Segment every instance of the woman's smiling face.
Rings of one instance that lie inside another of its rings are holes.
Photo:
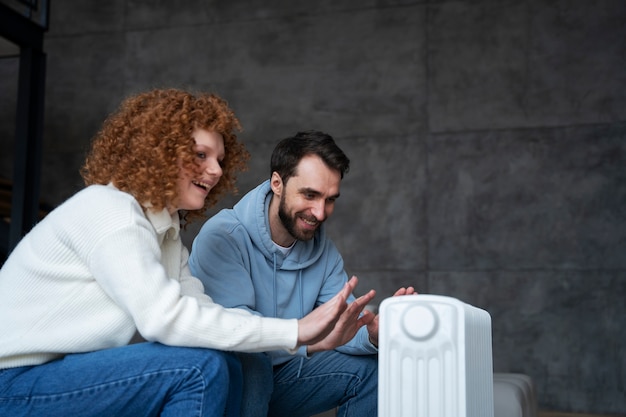
[[[222,135],[216,132],[200,129],[196,129],[193,133],[193,137],[195,141],[194,149],[199,166],[199,170],[194,170],[190,167],[185,167],[181,168],[181,175],[177,181],[178,197],[177,207],[169,211],[186,210],[198,210],[204,207],[205,200],[209,192],[218,182],[222,175],[222,170],[221,163],[225,156],[224,143]]]

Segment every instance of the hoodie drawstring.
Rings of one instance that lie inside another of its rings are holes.
[[[302,270],[299,270],[298,277],[298,284],[300,303],[300,317],[304,317],[303,303],[304,303],[303,289],[302,276]],[[299,378],[303,367],[305,358],[304,357],[300,357],[300,361],[298,370],[297,374],[297,378]]]
[[[277,312],[277,282],[276,278],[277,266],[276,255],[274,252],[273,257],[273,309],[274,309],[273,313],[273,317],[278,317]]]
[[[278,317],[277,308],[277,267],[276,253],[273,253],[273,306],[274,312],[273,317]],[[303,307],[304,303],[304,299],[302,279],[302,270],[299,270],[298,275],[297,283],[298,287],[298,291],[300,310],[300,317],[304,317],[304,311]],[[297,378],[299,378],[303,367],[305,358],[304,357],[300,357],[299,365],[297,373]]]

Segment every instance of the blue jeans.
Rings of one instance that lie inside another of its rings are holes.
[[[157,343],[142,343],[127,346],[80,354],[70,354],[61,359],[39,365],[5,369],[0,370],[0,416],[44,416],[48,417],[85,416],[137,417],[148,416],[188,417],[238,415],[241,398],[242,381],[241,366],[234,354],[207,349],[164,346]]]
[[[376,355],[357,356],[344,354],[336,351],[315,353],[310,359],[297,357],[284,364],[275,367],[271,367],[271,359],[265,354],[238,354],[244,372],[244,388],[241,417],[257,417],[261,416],[280,417],[290,417],[309,416],[338,407],[338,417],[377,417],[378,364]]]

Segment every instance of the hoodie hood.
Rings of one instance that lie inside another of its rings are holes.
[[[266,259],[272,263],[276,262],[277,268],[285,270],[299,270],[307,267],[316,262],[324,252],[325,240],[325,223],[320,224],[312,239],[305,241],[297,240],[293,248],[286,257],[275,245],[271,238],[269,222],[269,207],[273,194],[270,185],[270,181],[266,180],[243,197],[233,208],[235,215],[247,231],[254,245],[258,247]]]

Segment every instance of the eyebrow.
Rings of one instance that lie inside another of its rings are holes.
[[[304,187],[297,190],[302,194],[313,194],[319,196],[321,196],[322,193],[314,189],[308,187]],[[338,193],[330,196],[326,198],[328,199],[337,199],[340,197],[340,193]]]

